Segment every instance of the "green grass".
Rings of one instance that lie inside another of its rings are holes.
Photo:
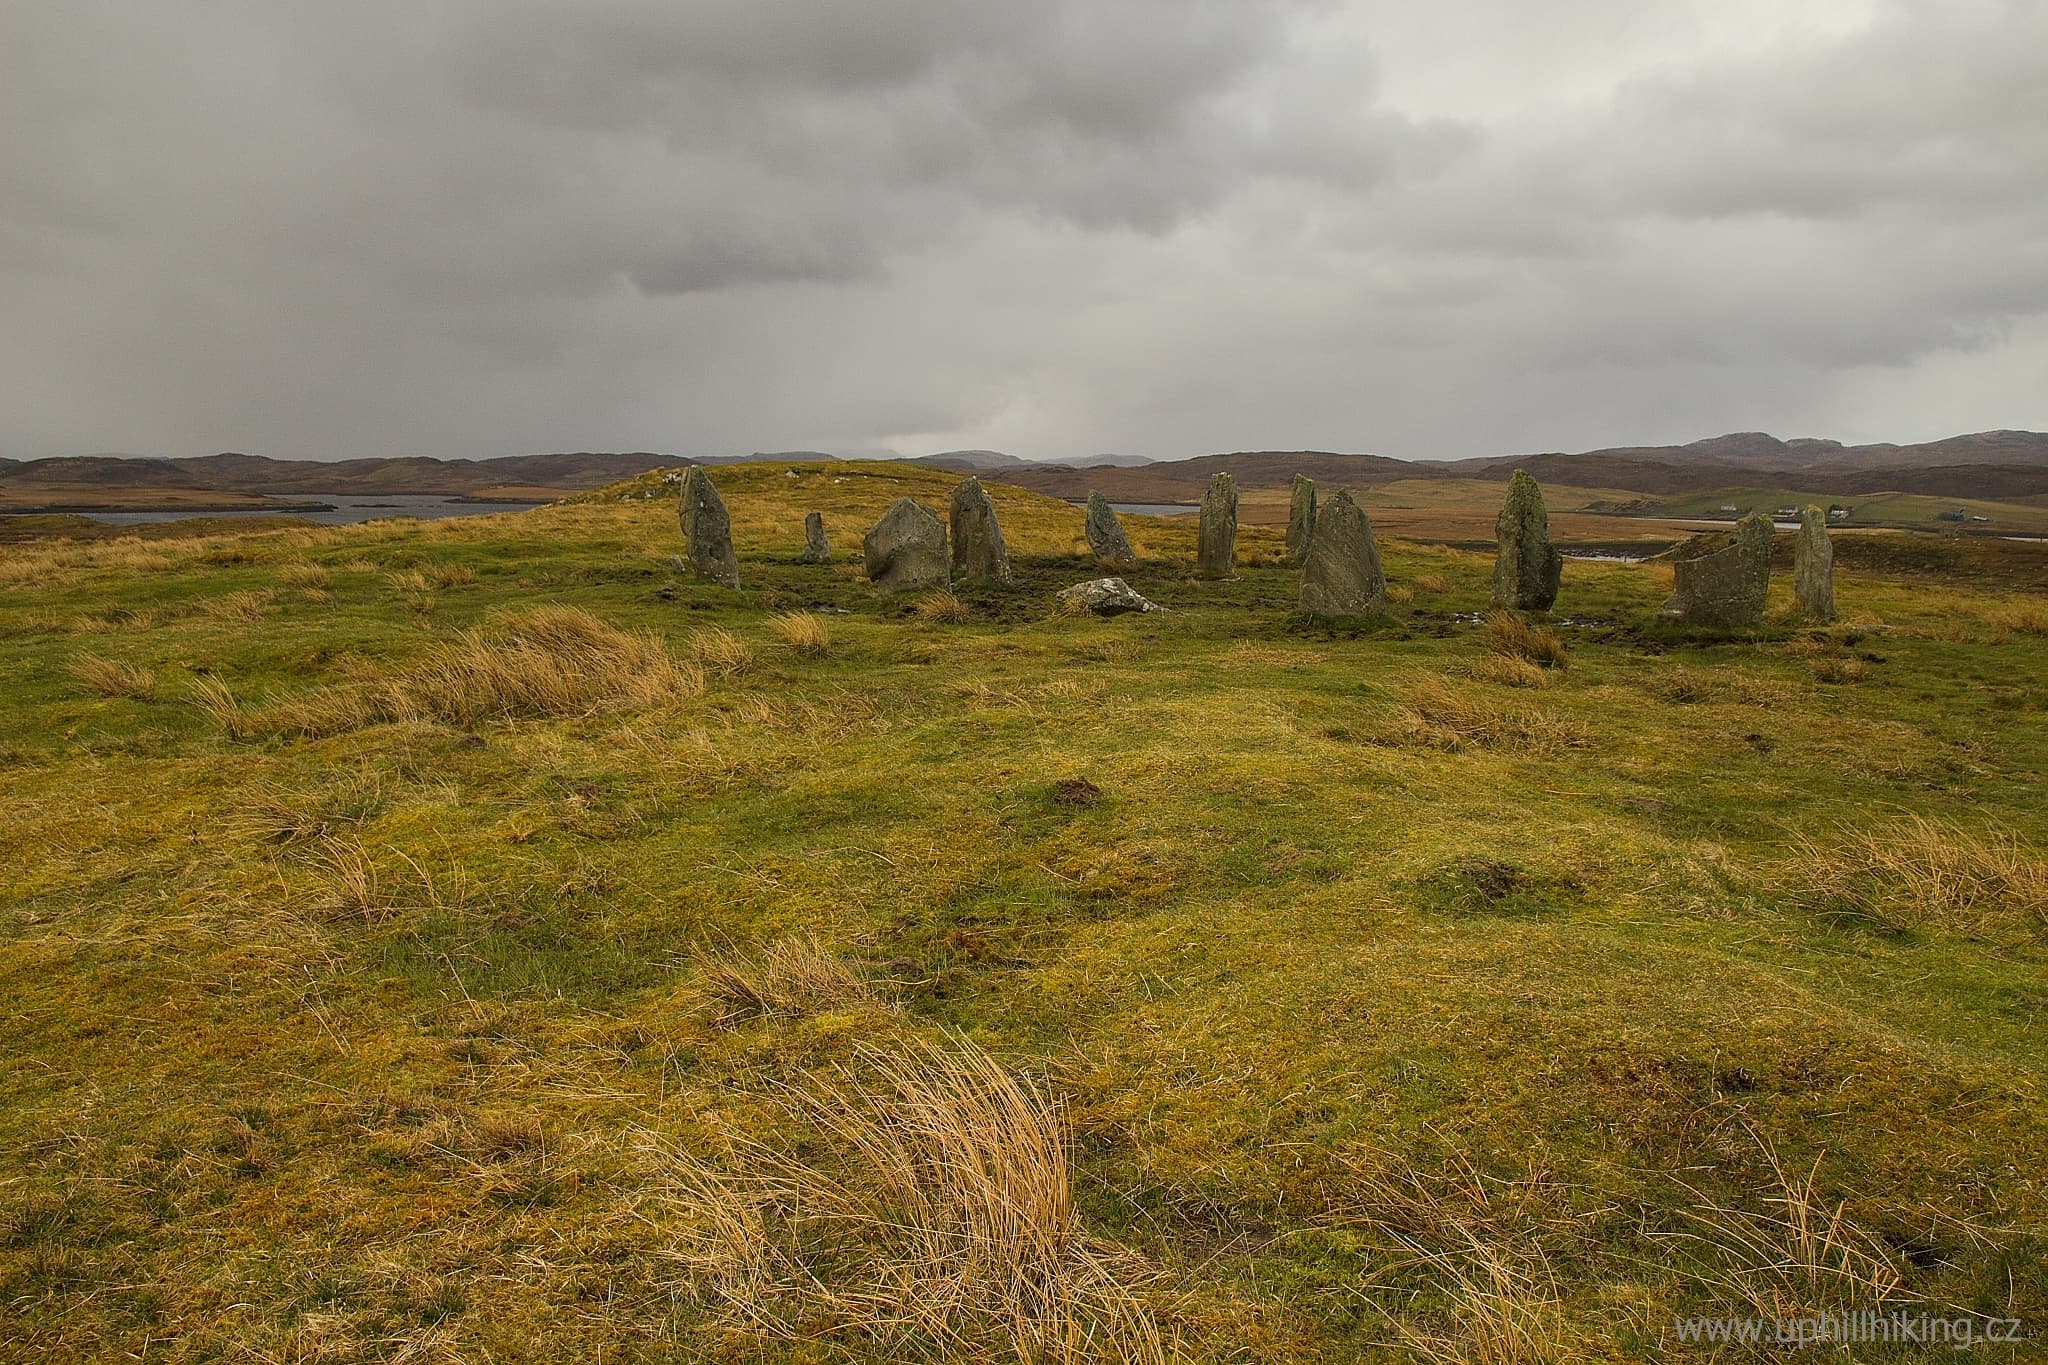
[[[711,1210],[673,1195],[684,1170],[723,1191],[757,1139],[781,1154],[766,1170],[847,1174],[826,1099],[879,1093],[876,1057],[983,1048],[1054,1103],[1072,1132],[1073,1221],[1090,1249],[1042,1261],[1116,1277],[1076,1302],[1137,1303],[1171,1349],[1193,1360],[1681,1359],[1673,1316],[1874,1306],[1869,1265],[1896,1269],[1899,1301],[2048,1323],[2048,932],[2038,901],[2048,822],[2048,636],[2040,597],[1906,567],[1841,575],[1837,627],[1801,627],[1782,574],[1763,629],[1704,637],[1655,620],[1669,567],[1571,562],[1555,621],[1569,664],[1506,686],[1483,624],[1490,558],[1393,541],[1384,548],[1397,614],[1362,628],[1302,619],[1276,531],[1244,531],[1237,579],[1197,580],[1190,520],[1132,519],[1144,562],[1124,576],[1168,613],[1102,621],[1061,617],[1052,593],[1093,573],[1076,508],[996,487],[1019,584],[961,586],[958,622],[871,593],[858,571],[858,531],[903,493],[943,509],[952,476],[894,465],[717,470],[737,530],[743,588],[733,593],[677,575],[674,507],[655,478],[530,513],[432,523],[0,546],[0,867],[0,1341],[41,1359],[889,1359],[919,1348],[825,1300],[774,1299],[806,1332],[748,1333],[701,1242]],[[385,708],[311,738],[254,722],[233,737],[201,685],[256,718],[405,682],[544,605],[577,608],[662,651],[685,683],[585,690],[500,718]],[[799,565],[804,512],[824,511],[837,562]]]

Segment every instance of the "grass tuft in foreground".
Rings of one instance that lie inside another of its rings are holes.
[[[815,1142],[795,1151],[740,1139],[718,1165],[675,1151],[661,1202],[683,1226],[673,1253],[688,1290],[722,1306],[751,1334],[794,1339],[819,1336],[904,1353],[964,1359],[1014,1358],[1020,1362],[1164,1361],[1159,1330],[1134,1295],[1136,1258],[1087,1234],[1074,1205],[1070,1128],[1057,1101],[962,1038],[939,1043],[908,1039],[889,1047],[863,1046],[853,1065],[777,1096],[784,1118],[814,1134]]]

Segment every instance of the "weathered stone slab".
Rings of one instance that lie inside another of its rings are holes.
[[[1233,477],[1225,471],[1213,475],[1201,504],[1198,538],[1198,569],[1204,575],[1222,577],[1233,572],[1238,503]]]
[[[1120,564],[1135,563],[1137,558],[1115,511],[1106,498],[1099,492],[1090,492],[1087,505],[1085,532],[1090,549],[1100,560]]]
[[[951,567],[955,577],[989,579],[1007,583],[1013,578],[1006,547],[994,506],[976,476],[969,476],[955,489],[950,506]]]
[[[936,513],[907,497],[896,500],[863,539],[864,566],[869,579],[886,592],[950,586],[945,526]]]
[[[701,466],[690,466],[684,473],[680,489],[679,517],[686,544],[686,558],[692,573],[736,589],[739,585],[737,562],[731,536],[729,515],[722,500]]]
[[[1288,528],[1286,534],[1286,555],[1289,562],[1298,564],[1303,561],[1313,532],[1317,514],[1317,491],[1314,482],[1305,476],[1296,475],[1293,480]]]
[[[1796,535],[1794,554],[1794,588],[1795,598],[1802,612],[1816,621],[1832,621],[1835,616],[1833,585],[1833,555],[1825,509],[1809,504],[1803,509],[1800,528]]]
[[[1102,616],[1159,611],[1164,610],[1128,586],[1120,577],[1106,577],[1073,585],[1057,594],[1062,607],[1072,614],[1087,612]]]
[[[1548,611],[1555,602],[1560,586],[1563,557],[1548,538],[1547,512],[1540,486],[1525,470],[1514,470],[1496,525],[1498,550],[1491,597],[1495,606],[1520,611]]]
[[[1661,610],[1663,614],[1701,625],[1735,627],[1752,625],[1761,619],[1767,601],[1773,529],[1770,519],[1754,512],[1741,519],[1727,545],[1716,549],[1711,539],[1702,538],[1679,550],[1680,557],[1673,561],[1674,591]]]
[[[1303,564],[1299,601],[1300,610],[1319,616],[1364,618],[1384,615],[1386,586],[1378,548],[1367,514],[1345,490],[1320,509]]]
[[[801,559],[805,564],[823,564],[830,561],[831,553],[825,534],[822,514],[815,510],[807,514],[805,522],[805,544]]]

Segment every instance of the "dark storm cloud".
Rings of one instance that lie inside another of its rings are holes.
[[[1423,456],[1679,438],[1744,426],[1900,439],[1974,426],[2048,424],[2048,79],[2048,12],[2034,4],[1857,0],[1443,5],[1425,0],[1064,0],[989,6],[946,0],[431,0],[166,6],[28,0],[0,11],[0,454],[246,447],[286,454],[998,445],[1032,456],[1313,444]]]

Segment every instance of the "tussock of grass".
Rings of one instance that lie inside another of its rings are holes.
[[[254,622],[262,620],[271,602],[271,594],[266,591],[244,590],[201,601],[199,608],[203,614],[224,621]]]
[[[1826,684],[1841,684],[1859,681],[1866,677],[1867,670],[1863,661],[1846,655],[1822,655],[1813,658],[1810,662],[1811,671],[1816,681]]]
[[[1829,1202],[1818,1189],[1819,1157],[1804,1174],[1787,1167],[1769,1141],[1752,1131],[1771,1173],[1770,1187],[1761,1193],[1760,1208],[1730,1207],[1681,1182],[1695,1202],[1680,1214],[1700,1230],[1676,1235],[1706,1256],[1709,1267],[1696,1276],[1702,1286],[1732,1299],[1754,1316],[1772,1320],[1882,1308],[1904,1298],[1905,1267],[1895,1251],[1850,1218],[1845,1201]]]
[[[860,1048],[857,1068],[841,1069],[824,1081],[783,1091],[779,1105],[786,1119],[816,1135],[800,1154],[742,1139],[721,1167],[672,1151],[662,1200],[683,1225],[672,1255],[697,1297],[725,1309],[733,1325],[760,1336],[790,1340],[827,1337],[902,1354],[1019,1362],[1162,1361],[1166,1358],[1159,1332],[1132,1294],[1132,1257],[1088,1235],[1074,1206],[1070,1129],[1059,1103],[967,1041]]]
[[[1436,573],[1427,573],[1416,576],[1412,581],[1415,588],[1419,590],[1434,593],[1444,593],[1451,590],[1451,584],[1444,575]]]
[[[1521,659],[1541,667],[1561,669],[1568,665],[1567,650],[1561,638],[1549,629],[1532,625],[1515,614],[1496,610],[1487,617],[1485,639],[1488,650],[1502,657]]]
[[[80,654],[71,661],[67,670],[74,683],[91,693],[104,697],[146,700],[153,696],[157,677],[152,670],[91,654]]]
[[[232,739],[264,734],[315,737],[344,733],[382,722],[434,722],[466,726],[491,721],[587,716],[607,710],[657,705],[702,694],[704,677],[698,666],[677,660],[653,637],[625,633],[581,609],[550,605],[513,614],[496,627],[466,632],[458,641],[435,648],[397,675],[361,683],[321,686],[256,707],[246,707],[218,680],[204,679],[194,686],[194,699]]]
[[[1584,727],[1533,707],[1493,702],[1437,674],[1411,685],[1406,691],[1403,717],[1408,734],[1418,742],[1456,751],[1467,748],[1493,749],[1535,756],[1548,756],[1591,746],[1591,733]]]
[[[698,632],[691,637],[690,648],[697,660],[707,668],[726,676],[741,672],[755,664],[755,656],[751,646],[737,636],[721,628],[713,627]]]
[[[880,1002],[870,984],[814,936],[804,935],[780,939],[754,955],[726,952],[701,954],[699,964],[720,1027],[727,1027],[749,1018],[799,1018],[830,1010],[874,1006]]]
[[[794,653],[810,657],[822,657],[830,652],[832,642],[829,627],[822,616],[809,612],[793,612],[772,617],[770,627]]]
[[[1818,838],[1801,837],[1794,846],[1791,877],[1794,898],[1814,911],[1863,917],[1893,932],[1937,930],[1971,936],[1998,937],[2017,929],[2038,937],[2048,932],[2048,859],[2009,830],[1979,836],[1954,823],[1912,815],[1874,825],[1844,826]]]
[[[1405,585],[1390,585],[1385,590],[1385,600],[1391,603],[1404,605],[1411,603],[1414,599],[1414,589]]]
[[[1396,1340],[1417,1358],[1446,1365],[1539,1365],[1576,1358],[1557,1281],[1543,1242],[1571,1237],[1570,1221],[1551,1207],[1550,1191],[1537,1183],[1490,1180],[1463,1156],[1454,1156],[1444,1173],[1429,1177],[1405,1162],[1385,1158],[1372,1169],[1353,1168],[1360,1180],[1335,1222],[1364,1231],[1389,1253],[1378,1271],[1383,1276],[1422,1275],[1433,1281],[1449,1311],[1434,1313],[1413,1309],[1389,1316]]]
[[[1476,680],[1509,687],[1541,689],[1550,686],[1551,673],[1523,658],[1494,654],[1488,654],[1466,666],[1466,675]]]
[[[286,564],[279,570],[278,579],[285,586],[302,589],[316,589],[328,587],[330,575],[324,567],[312,561],[297,560]]]
[[[580,608],[550,605],[510,615],[495,631],[468,631],[458,643],[435,650],[386,687],[384,702],[397,719],[425,718],[466,725],[488,720],[586,715],[617,707],[660,704],[702,693],[702,671],[674,658],[654,637],[625,633]]]
[[[967,620],[970,614],[969,608],[959,597],[949,590],[940,590],[925,594],[916,599],[912,607],[912,613],[918,620],[937,624],[958,623]]]

